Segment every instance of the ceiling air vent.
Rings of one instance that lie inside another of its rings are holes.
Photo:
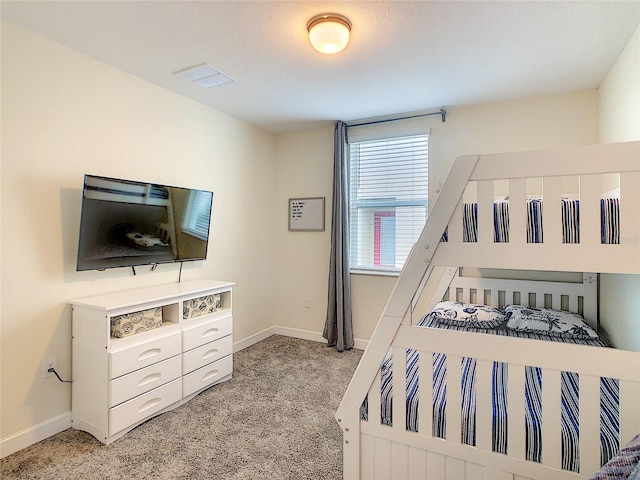
[[[187,79],[200,86],[206,88],[208,88],[222,85],[236,81],[236,80],[220,71],[207,63],[204,63],[175,72],[175,74],[181,75]]]

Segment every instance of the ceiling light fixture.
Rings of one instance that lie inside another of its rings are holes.
[[[308,21],[307,28],[311,45],[319,52],[325,54],[335,54],[341,52],[347,45],[349,41],[351,26],[351,22],[345,17],[341,15],[332,13],[316,15]]]

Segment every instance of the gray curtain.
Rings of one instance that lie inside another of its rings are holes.
[[[327,340],[329,346],[335,346],[338,351],[353,348],[354,344],[352,324],[350,275],[349,270],[349,226],[348,213],[349,209],[348,194],[348,183],[346,149],[347,145],[347,128],[345,122],[337,122],[335,127],[334,144],[334,178],[333,191],[331,243],[327,315],[323,335]]]

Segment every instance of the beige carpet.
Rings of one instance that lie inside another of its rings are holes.
[[[0,479],[137,479],[342,479],[342,434],[334,418],[334,413],[362,354],[358,349],[341,353],[320,343],[279,336],[273,336],[237,353],[234,357],[234,371],[232,380],[210,388],[185,405],[150,420],[107,447],[88,434],[70,429],[2,459]]]

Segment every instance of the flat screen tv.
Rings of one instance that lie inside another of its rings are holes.
[[[82,204],[77,263],[77,271],[96,270],[119,267],[129,267],[206,259],[213,197],[213,192],[208,191],[90,175],[85,175]]]

